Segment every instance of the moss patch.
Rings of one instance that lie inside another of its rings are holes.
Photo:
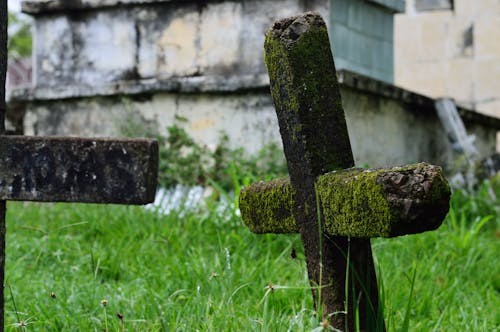
[[[319,177],[315,184],[324,218],[324,230],[327,234],[347,236],[360,238],[387,237],[418,233],[435,229],[440,226],[449,208],[450,190],[440,168],[423,163],[399,167],[373,170],[351,169],[328,173]],[[293,215],[294,193],[288,178],[267,182],[258,182],[243,190],[240,196],[240,208],[244,222],[254,233],[297,233],[298,229]]]
[[[255,233],[297,233],[298,229],[294,218],[292,212],[294,201],[294,194],[289,179],[280,179],[271,181],[255,183],[241,191],[239,199],[239,206],[242,218],[244,222],[251,231]]]
[[[389,236],[391,230],[391,226],[396,218],[382,190],[382,187],[377,182],[379,171],[355,169],[350,169],[319,177],[317,181],[317,189],[323,211],[325,222],[325,230],[328,234],[332,234],[356,237],[368,237]]]
[[[449,209],[450,189],[440,167],[422,163],[404,166],[387,169],[365,170],[353,169],[330,173],[319,177],[316,186],[322,207],[326,232],[330,234],[357,237],[391,237],[410,234],[414,234],[436,229],[441,225]]]
[[[301,154],[301,159],[306,161],[313,174],[322,174],[328,171],[347,168],[354,165],[343,108],[326,26],[319,16],[311,13],[302,17],[296,17],[277,22],[267,34],[265,42],[265,62],[269,73],[271,85],[271,92],[275,105],[285,146],[287,141],[291,142],[293,146],[288,149],[290,153]]]

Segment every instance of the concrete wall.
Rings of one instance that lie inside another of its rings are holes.
[[[426,11],[416,11],[415,0],[407,0],[407,13],[395,15],[395,84],[432,97],[448,96],[453,98],[460,104],[483,113],[500,117],[500,0],[455,0],[453,9]],[[449,8],[445,3],[442,8]]]
[[[350,88],[343,88],[342,94],[351,141],[356,164],[360,166],[365,163],[372,167],[407,164],[424,161],[450,168],[453,164],[458,155],[453,150],[431,105],[423,106],[408,104],[399,100],[363,93]],[[468,133],[476,136],[476,146],[480,151],[481,156],[485,157],[491,155],[495,150],[496,129],[486,129],[483,125],[473,122],[467,122],[467,129]]]
[[[87,98],[39,103],[29,105],[25,118],[26,135],[104,136],[122,136],[124,132],[135,131],[137,135],[141,135],[142,127],[154,133],[166,135],[168,126],[177,125],[184,128],[195,140],[211,149],[215,149],[223,133],[229,135],[231,147],[243,147],[251,153],[256,152],[267,143],[280,141],[277,120],[269,94],[265,92],[243,92],[227,94],[214,92],[201,94],[160,92],[149,95],[118,97]]]
[[[338,68],[353,71],[388,82],[393,82],[393,13],[401,9],[401,0],[316,0],[312,1],[292,0],[208,1],[129,0],[120,2],[113,0],[88,0],[84,1],[52,1],[48,2],[28,1],[23,2],[23,9],[35,17],[34,44],[35,74],[35,98],[41,99],[48,94],[65,87],[65,94],[100,94],[101,90],[112,91],[114,83],[122,81],[167,80],[179,77],[204,77],[219,78],[236,77],[262,85],[267,84],[262,47],[265,33],[275,19],[294,15],[307,10],[319,11],[329,23]]]
[[[157,80],[167,80],[177,77],[206,77],[219,78],[236,77],[267,82],[263,58],[263,48],[264,34],[275,19],[289,16],[311,9],[322,12],[324,17],[328,19],[328,1],[260,0],[256,1],[226,1],[222,2],[192,1],[188,2],[164,1],[136,6],[116,6],[91,10],[57,11],[53,13],[35,16],[35,43],[34,47],[35,67],[35,89],[56,88],[63,86],[67,89],[82,90],[111,85],[118,81]]]
[[[251,153],[271,142],[281,144],[277,120],[268,90],[262,89],[228,94],[215,92],[207,93],[171,93],[159,92],[147,95],[74,99],[43,103],[30,104],[25,119],[28,135],[120,136],[122,130],[133,123],[136,130],[142,127],[166,135],[166,127],[175,123],[186,130],[194,139],[211,149],[215,149],[222,133],[228,134],[232,147],[243,147]],[[444,166],[450,165],[455,156],[433,108],[432,100],[371,79],[345,72],[340,72],[341,90],[356,165],[367,164],[374,167],[425,161]],[[474,113],[465,119],[469,134],[474,134],[477,139],[476,144],[482,156],[487,156],[494,152],[496,131],[500,128],[500,120],[491,119]],[[179,117],[187,120],[176,121]]]
[[[16,90],[11,93],[11,108],[23,109],[25,114],[22,125],[27,135],[121,136],[125,128],[139,130],[143,127],[166,135],[166,127],[175,124],[185,127],[189,134],[209,148],[215,148],[222,132],[228,134],[233,147],[243,147],[253,153],[268,142],[280,142],[277,122],[268,90],[268,79],[263,62],[263,46],[264,34],[274,20],[308,10],[317,10],[328,20],[331,6],[341,2],[325,0],[306,1],[296,0],[200,1],[160,0],[104,0],[60,1],[47,2],[27,1],[23,7],[35,16],[35,87]],[[443,165],[449,162],[452,151],[435,116],[432,100],[369,78],[344,72],[339,74],[356,163],[379,166],[424,160]],[[481,153],[486,156],[494,151],[495,143],[492,138],[500,127],[500,121],[475,114],[467,120],[467,126],[477,137]],[[390,1],[357,2],[356,12],[348,10],[347,26],[352,15],[354,22],[364,23],[364,19],[356,16],[363,4],[378,10],[388,10]],[[372,47],[351,52],[351,56],[376,53],[374,41]],[[390,55],[378,54],[372,64],[389,59]],[[343,52],[344,47],[335,46],[334,55]],[[342,38],[343,33],[334,30],[333,34]],[[178,122],[179,116],[188,120]],[[381,31],[373,31],[381,38]]]

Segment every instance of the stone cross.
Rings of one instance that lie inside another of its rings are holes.
[[[277,21],[267,33],[265,43],[265,60],[270,78],[271,93],[277,113],[290,178],[253,184],[242,191],[240,197],[240,207],[242,218],[248,227],[255,233],[300,233],[305,252],[308,274],[311,285],[315,307],[335,329],[353,331],[357,326],[362,330],[385,330],[382,314],[379,309],[377,284],[370,242],[371,237],[389,237],[426,231],[439,227],[449,208],[450,189],[439,168],[424,163],[388,169],[370,170],[355,169],[351,148],[326,26],[321,17],[313,12]]]
[[[154,201],[156,188],[158,161],[158,144],[156,140],[144,139],[125,139],[45,137],[4,136],[5,96],[5,81],[7,57],[6,39],[7,35],[7,7],[6,0],[0,0],[0,286],[0,332],[4,332],[4,296],[5,234],[5,200],[60,202],[108,203],[129,204],[146,204]]]

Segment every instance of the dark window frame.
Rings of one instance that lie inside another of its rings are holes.
[[[414,6],[417,11],[424,11],[445,10],[454,10],[454,0],[415,0]]]

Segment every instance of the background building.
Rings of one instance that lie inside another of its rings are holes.
[[[23,1],[23,10],[34,17],[34,70],[32,87],[12,91],[10,109],[23,115],[19,125],[26,135],[120,136],[131,131],[126,129],[143,127],[164,135],[167,127],[176,124],[186,129],[193,138],[211,148],[215,148],[222,133],[227,134],[233,147],[243,147],[250,152],[255,152],[268,143],[281,141],[275,113],[269,93],[268,79],[263,60],[264,34],[276,19],[311,10],[319,11],[329,26],[339,78],[356,163],[379,166],[424,160],[443,165],[453,159],[452,149],[436,115],[432,99],[396,87],[391,84],[399,74],[393,71],[393,14],[405,9],[403,1],[397,0],[256,0],[238,1],[124,0],[40,1]],[[495,151],[495,136],[500,127],[500,120],[461,109],[469,131],[476,135],[479,149],[483,157]]]
[[[433,97],[451,96],[459,104],[482,113],[500,117],[500,0],[424,0],[407,0],[406,13],[395,14],[395,81],[396,85]]]

